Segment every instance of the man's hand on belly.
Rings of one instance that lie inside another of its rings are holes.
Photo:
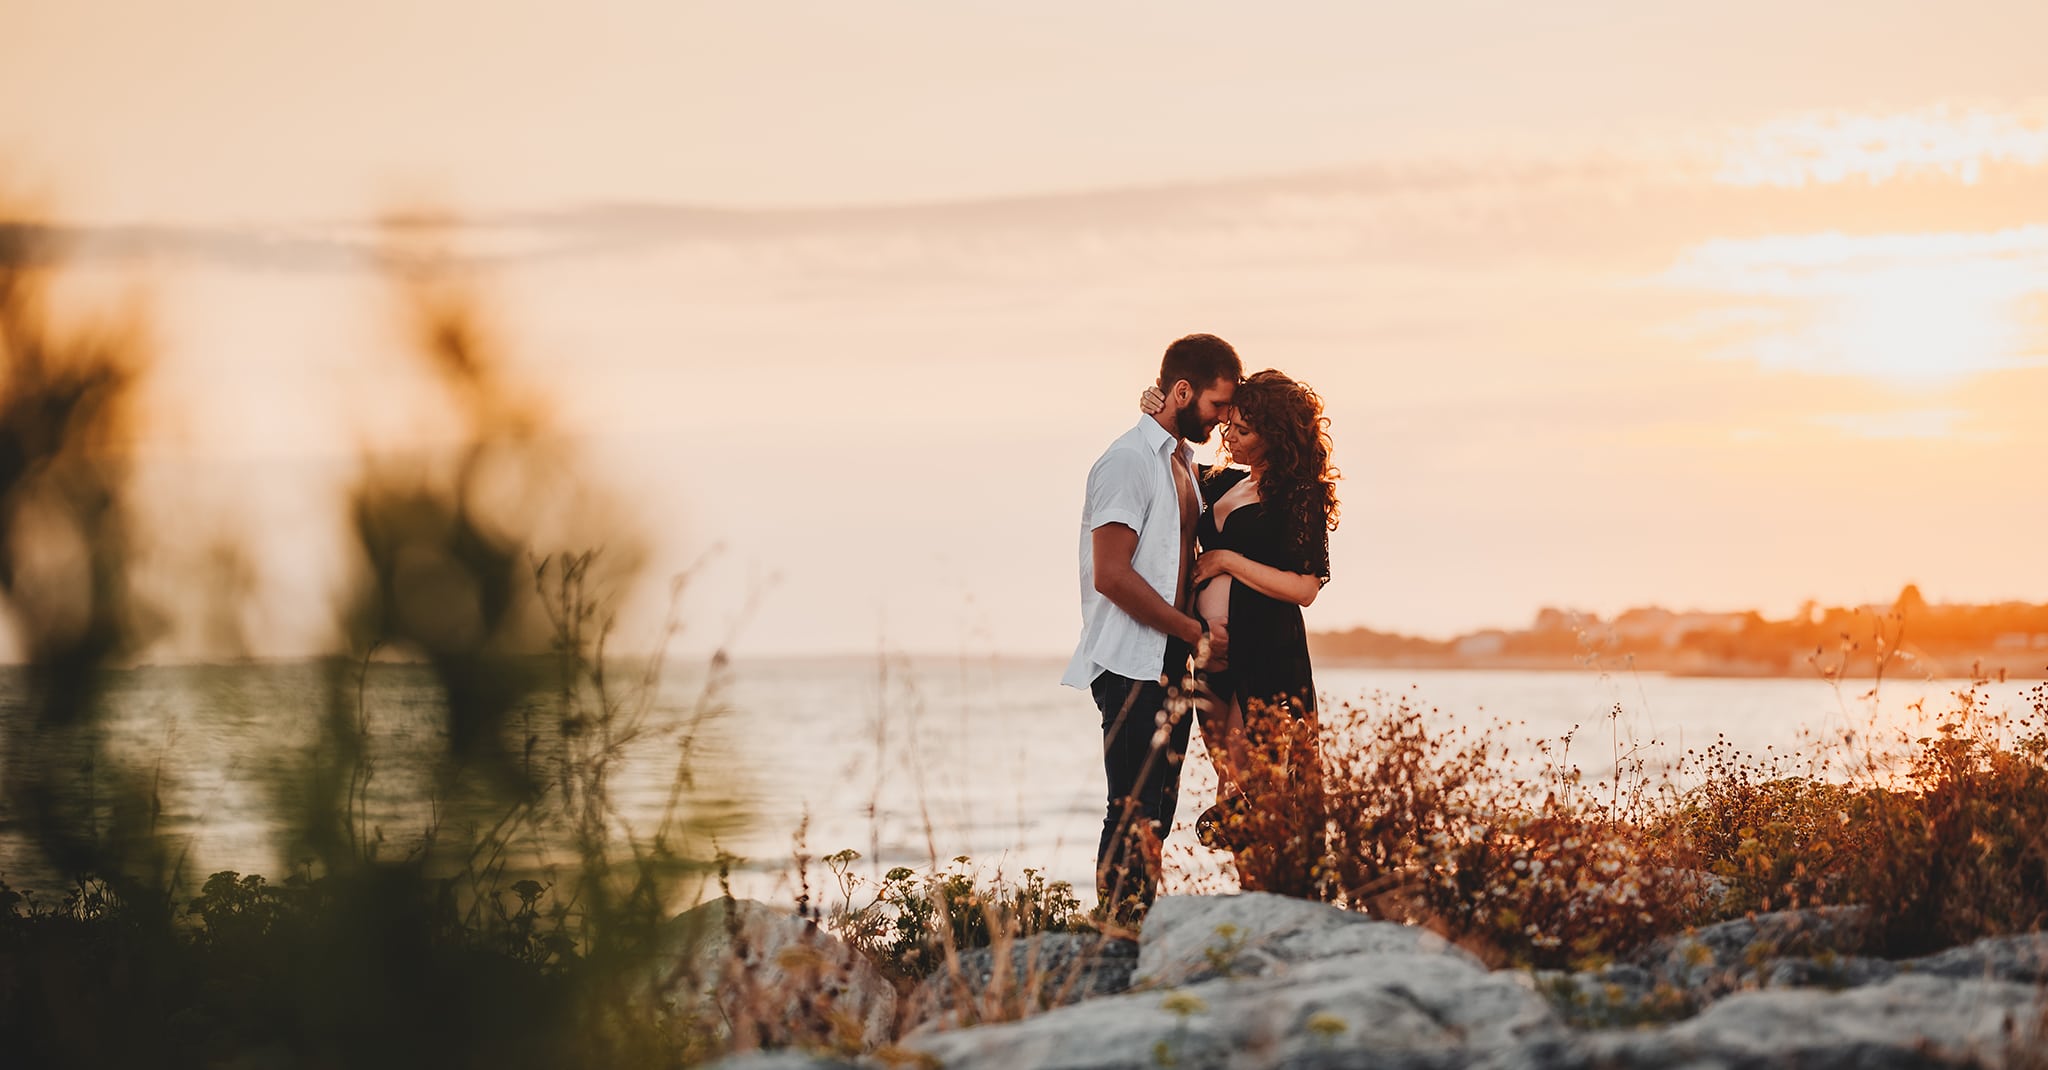
[[[1210,622],[1206,635],[1196,644],[1195,667],[1209,671],[1220,671],[1228,668],[1228,658],[1229,642],[1227,626],[1220,622]]]

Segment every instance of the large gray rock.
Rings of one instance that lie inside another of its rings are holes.
[[[1776,959],[1834,959],[1860,951],[1866,938],[1867,910],[1861,907],[1826,907],[1764,914],[1703,927],[1692,932],[1655,941],[1630,958],[1632,964],[1645,968],[1656,981],[1707,999],[1736,990],[1757,987]]]
[[[1137,961],[1138,945],[1133,941],[1112,939],[1090,933],[1044,933],[996,947],[967,950],[939,968],[912,993],[905,1007],[904,1030],[957,1028],[986,1021],[1009,1021],[1052,1008],[1126,991]]]
[[[1594,1028],[1673,1021],[1692,1016],[1705,1006],[1734,992],[1778,988],[1850,988],[1883,982],[1900,972],[1895,963],[1850,953],[1864,944],[1866,911],[1862,908],[1828,908],[1772,913],[1720,923],[1653,942],[1626,961],[1598,970],[1571,974],[1543,972],[1536,975],[1536,984],[1573,1026]]]
[[[2039,1025],[2039,995],[2029,987],[2001,983],[1903,976],[1878,985],[1838,993],[1808,990],[1742,993],[1716,1003],[1698,1017],[1670,1028],[1663,1039],[1683,1050],[1687,1046],[1780,1058],[1793,1057],[1814,1066],[1835,1050],[1860,1048],[1934,1054],[1949,1059],[1987,1059],[2003,1056],[2015,1028]]]
[[[1703,1007],[1737,991],[1790,988],[1846,989],[1880,983],[1901,973],[1900,966],[1887,960],[1822,952],[1812,956],[1767,958],[1755,963],[1736,964],[1710,973],[1679,973],[1678,980],[1698,980],[1696,987],[1680,989],[1669,974],[1656,974],[1640,966],[1619,964],[1595,971],[1572,974],[1545,972],[1534,975],[1538,990],[1551,1000],[1569,1024],[1582,1028],[1598,1028],[1673,1021],[1692,1016]]]
[[[672,1014],[688,1019],[742,1049],[786,1047],[850,1051],[871,1049],[892,1039],[896,1005],[895,990],[868,958],[814,923],[784,910],[749,900],[715,900],[676,917],[665,925],[651,989]]]
[[[1997,980],[2037,985],[2048,981],[2048,933],[2023,934],[1986,938],[1972,944],[1897,964],[1901,970],[1927,975],[1965,979]]]
[[[1739,993],[1717,1002],[1695,1018],[1659,1030],[1594,1033],[1567,1039],[1541,1038],[1520,1048],[1493,1051],[1477,1064],[1490,1070],[1644,1070],[1663,1067],[1816,1070],[1890,1070],[1970,1066],[1993,1070],[2010,1065],[2016,1055],[2037,1050],[2043,1007],[2038,991],[2025,985],[1903,975],[1883,983],[1843,992],[1793,989]]]
[[[1679,1020],[1697,1013],[1701,1001],[1691,993],[1679,990],[1642,967],[1620,963],[1601,970],[1570,973],[1543,970],[1532,975],[1536,989],[1549,999],[1567,1023],[1578,1028],[1603,1028]]]
[[[1169,987],[1219,977],[1262,977],[1285,965],[1346,956],[1393,953],[1445,955],[1477,969],[1478,960],[1434,934],[1413,926],[1373,920],[1360,914],[1304,900],[1256,892],[1222,896],[1172,896],[1159,899],[1148,912],[1142,932],[1134,986]]]
[[[1168,991],[1154,990],[1094,1000],[1011,1024],[911,1036],[903,1046],[953,1067],[1109,1069],[1115,1068],[1259,1066],[1328,1058],[1349,1067],[1413,1067],[1447,1065],[1479,1053],[1567,1035],[1564,1025],[1519,973],[1490,973],[1463,956],[1431,951],[1388,950],[1329,957],[1266,961],[1264,976],[1213,979]]]
[[[1885,982],[1902,972],[1899,965],[1884,959],[1823,952],[1813,956],[1770,959],[1757,970],[1758,988],[1809,987],[1841,990]]]
[[[1140,1067],[1433,1070],[1482,1065],[1497,1070],[1648,1070],[1653,1067],[1842,1070],[1975,1066],[1998,1070],[2043,1049],[2044,997],[2034,982],[2048,980],[2048,935],[1997,938],[1904,964],[1860,957],[1866,914],[1857,908],[1785,912],[1707,927],[1659,942],[1635,959],[1595,973],[1530,975],[1487,971],[1475,959],[1424,932],[1297,900],[1250,894],[1224,897],[1169,897],[1154,905],[1138,949],[1137,988],[999,1025],[947,1030],[929,1026],[902,1041],[903,1053],[954,1067],[1114,1070]],[[1567,1018],[1596,1029],[1574,1031]]]

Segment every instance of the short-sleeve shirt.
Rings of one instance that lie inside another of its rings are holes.
[[[1192,450],[1148,415],[1110,445],[1090,470],[1079,532],[1079,573],[1083,631],[1061,683],[1084,690],[1104,671],[1131,679],[1155,679],[1163,672],[1168,636],[1137,621],[1094,589],[1093,531],[1104,524],[1123,523],[1138,533],[1132,568],[1170,604],[1175,602],[1182,571],[1181,505],[1171,466],[1175,455],[1192,470]]]

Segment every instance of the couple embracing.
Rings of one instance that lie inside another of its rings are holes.
[[[1145,415],[1102,454],[1089,473],[1079,543],[1083,631],[1062,683],[1090,690],[1101,714],[1108,803],[1098,848],[1097,891],[1104,908],[1121,918],[1140,916],[1157,891],[1161,843],[1172,828],[1182,764],[1195,714],[1219,775],[1218,800],[1197,825],[1205,843],[1232,851],[1245,886],[1298,895],[1310,894],[1322,841],[1319,761],[1315,748],[1316,696],[1301,613],[1328,580],[1328,535],[1338,519],[1335,479],[1320,398],[1307,386],[1271,369],[1246,377],[1235,349],[1214,335],[1194,334],[1174,341],[1164,353],[1157,385],[1139,400]],[[1222,426],[1222,465],[1197,470],[1190,444],[1204,442]]]

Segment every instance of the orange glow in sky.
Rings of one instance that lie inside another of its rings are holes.
[[[1073,528],[1089,461],[1125,427],[1167,341],[1203,329],[1314,385],[1328,402],[1345,500],[1330,583],[1309,624],[1439,634],[1526,622],[1539,607],[1761,609],[1887,599],[1910,579],[1936,600],[2045,600],[2048,303],[2048,8],[2036,3],[1812,5],[1305,5],[1277,15],[1236,4],[1041,5],[368,2],[327,9],[230,0],[176,4],[84,2],[6,6],[0,17],[0,186],[54,207],[79,288],[143,286],[161,351],[144,472],[154,507],[240,517],[261,533],[259,631],[288,653],[326,641],[316,604],[332,579],[334,491],[359,446],[436,440],[433,391],[395,350],[392,310],[371,266],[375,219],[399,204],[448,208],[521,377],[642,518],[658,572],[724,548],[693,590],[694,640],[714,640],[758,593],[738,648],[755,653],[914,651],[1059,654],[1074,640]]]

